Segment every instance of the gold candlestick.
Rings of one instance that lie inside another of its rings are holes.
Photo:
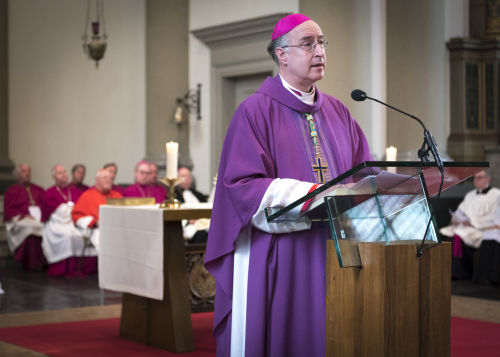
[[[181,204],[176,198],[175,200],[175,186],[180,182],[180,178],[172,178],[162,177],[164,178],[160,178],[160,181],[167,186],[168,190],[166,198],[162,204],[161,202],[160,208],[180,208]]]

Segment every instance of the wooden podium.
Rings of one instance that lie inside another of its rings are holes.
[[[186,275],[185,251],[181,220],[188,219],[210,218],[211,209],[164,209],[164,238],[163,245],[164,287],[163,300],[157,300],[126,293],[123,294],[120,330],[120,336],[174,352],[187,352],[194,351],[193,333],[191,318],[191,308],[188,283]]]
[[[416,257],[417,243],[387,245],[380,243],[359,243],[358,246],[363,268],[357,267],[340,268],[332,239],[327,243],[326,292],[326,356],[364,356],[445,357],[450,355],[451,244],[443,243],[427,250],[421,258]]]
[[[451,244],[440,242],[431,212],[430,197],[487,168],[489,163],[468,163],[444,162],[443,176],[434,163],[406,162],[365,162],[350,170],[286,207],[274,209],[270,207],[266,211],[268,221],[284,221],[297,219],[294,208],[309,200],[308,212],[301,213],[313,221],[328,222],[332,236],[326,245],[326,337],[325,346],[326,356],[407,357],[445,357],[450,355],[451,275]]]

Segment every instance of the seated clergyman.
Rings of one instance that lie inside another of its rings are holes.
[[[98,229],[99,213],[99,206],[105,204],[107,198],[119,198],[123,197],[122,194],[112,189],[112,176],[107,169],[100,169],[96,175],[95,182],[95,186],[89,189],[82,194],[76,203],[72,211],[72,218],[76,226],[82,233],[84,237],[89,238],[96,249],[99,250],[99,233]]]
[[[191,171],[187,166],[181,166],[178,170],[178,177],[180,181],[178,185],[175,188],[175,193],[176,197],[182,204],[187,205],[192,208],[200,206],[200,204],[208,202],[207,201],[208,196],[196,190],[193,186],[193,179]],[[208,219],[200,219],[196,220],[183,220],[183,235],[185,239],[189,240],[189,243],[195,244],[196,243],[206,243],[207,239],[210,220]]]
[[[86,168],[83,164],[75,164],[72,168],[71,172],[72,174],[72,179],[70,184],[68,185],[78,189],[82,192],[88,189],[89,187],[82,182],[85,180]]]
[[[68,175],[65,169],[62,165],[55,165],[52,169],[52,176],[54,180],[54,185],[45,192],[44,205],[42,209],[42,214],[44,222],[42,246],[49,265],[48,276],[65,276],[69,277],[79,275],[87,275],[97,272],[97,262],[95,248],[84,249],[84,240],[82,234],[74,225],[71,216],[71,212],[75,203],[83,192],[73,186],[68,185]],[[90,257],[81,259],[82,254]]]
[[[500,236],[500,190],[490,186],[491,177],[485,170],[474,175],[474,190],[468,192],[452,216],[452,224],[440,230],[441,234],[453,238],[453,256],[452,275],[457,278],[473,278],[476,282],[485,283],[500,283]]]
[[[42,229],[41,216],[41,207],[43,203],[44,189],[32,183],[31,182],[31,169],[29,165],[22,163],[16,167],[15,172],[18,182],[7,189],[4,199],[4,220],[7,231],[7,238],[10,250],[14,253],[14,259],[22,263],[24,269],[32,269],[44,267],[46,263],[41,246]]]
[[[155,190],[155,196],[158,204],[164,201],[166,197],[167,191],[167,190],[166,186],[158,181],[158,166],[154,163],[150,163],[151,174],[150,179],[150,183],[153,187]]]
[[[126,197],[140,197],[144,198],[149,197],[153,197],[157,203],[163,202],[165,198],[165,195],[157,189],[157,187],[152,184],[152,168],[151,163],[145,161],[141,161],[136,165],[134,175],[135,183],[131,185],[126,188],[123,195]]]

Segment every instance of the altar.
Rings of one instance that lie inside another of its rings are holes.
[[[191,209],[187,208],[171,209],[161,209],[156,206],[124,206],[102,205],[100,209],[99,283],[101,288],[123,292],[120,336],[174,352],[186,352],[194,350],[193,335],[191,321],[192,304],[201,302],[215,287],[202,285],[212,285],[211,279],[199,279],[205,275],[199,246],[186,248],[182,233],[182,220],[210,218],[211,209],[207,208]],[[194,261],[189,259],[190,255],[195,256]]]

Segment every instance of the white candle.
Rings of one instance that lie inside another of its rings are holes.
[[[177,178],[178,155],[178,143],[176,142],[171,142],[173,141],[166,143],[166,177],[169,178]]]
[[[386,161],[396,161],[397,159],[397,148],[393,146],[391,146],[386,148]]]

